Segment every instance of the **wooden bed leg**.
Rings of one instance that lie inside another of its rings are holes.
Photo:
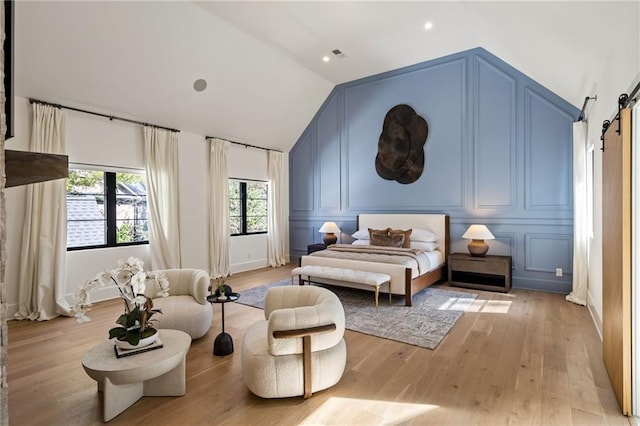
[[[411,268],[406,268],[405,271],[405,305],[411,307],[412,305],[412,287],[411,283],[412,279],[412,272]]]

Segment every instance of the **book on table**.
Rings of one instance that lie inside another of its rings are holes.
[[[149,345],[145,346],[141,348],[125,349],[118,348],[115,344],[114,347],[115,353],[117,358],[121,358],[123,357],[130,356],[146,352],[162,348],[163,346],[162,342],[159,337],[153,342]]]

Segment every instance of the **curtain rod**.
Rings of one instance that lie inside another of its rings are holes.
[[[585,117],[584,115],[585,109],[589,100],[597,100],[597,94],[593,97],[588,97],[590,96],[585,97],[585,99],[581,110],[577,120],[578,122],[580,121],[584,121]]]
[[[217,139],[225,141],[234,144],[243,146],[247,148],[252,148],[259,149],[267,151],[272,151],[282,153],[282,151],[262,147],[253,145],[250,144],[237,142],[222,138],[217,137],[205,136],[206,139]]]
[[[166,127],[143,122],[125,118],[94,112],[72,107],[62,105],[31,98],[29,98],[29,103],[36,103],[53,107],[75,111],[106,118],[110,120],[117,120],[145,126],[152,127],[173,132],[180,133],[180,130]]]

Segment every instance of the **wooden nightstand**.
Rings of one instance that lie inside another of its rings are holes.
[[[308,245],[307,250],[307,254],[310,254],[314,252],[319,251],[326,249],[327,246],[323,243],[318,243],[316,244],[312,244]]]
[[[512,282],[512,260],[511,256],[507,256],[489,255],[481,257],[474,257],[464,253],[454,253],[449,256],[448,264],[449,270],[448,278],[451,285],[455,286],[504,292],[509,292]]]

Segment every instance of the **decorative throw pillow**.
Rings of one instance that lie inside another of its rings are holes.
[[[370,235],[368,230],[366,229],[360,229],[350,236],[353,238],[357,240],[368,240],[370,239]]]
[[[405,248],[409,248],[410,246],[411,239],[410,238],[412,233],[412,229],[405,230],[397,229],[391,229],[389,232],[390,235],[393,235],[400,234],[404,235],[404,241],[402,247]]]
[[[382,229],[378,229],[368,228],[368,232],[371,240],[372,233],[373,234],[374,233],[385,235],[388,235],[390,228]]]
[[[427,230],[417,229],[413,229],[412,235],[411,239],[414,241],[431,242],[437,242],[439,239],[438,235],[432,232]]]
[[[370,245],[370,241],[367,237],[367,239],[361,239],[353,241],[352,245],[357,246],[366,246]]]
[[[395,234],[393,235],[377,233],[372,233],[370,242],[372,246],[398,247],[399,248],[403,246],[404,238],[404,234]]]

